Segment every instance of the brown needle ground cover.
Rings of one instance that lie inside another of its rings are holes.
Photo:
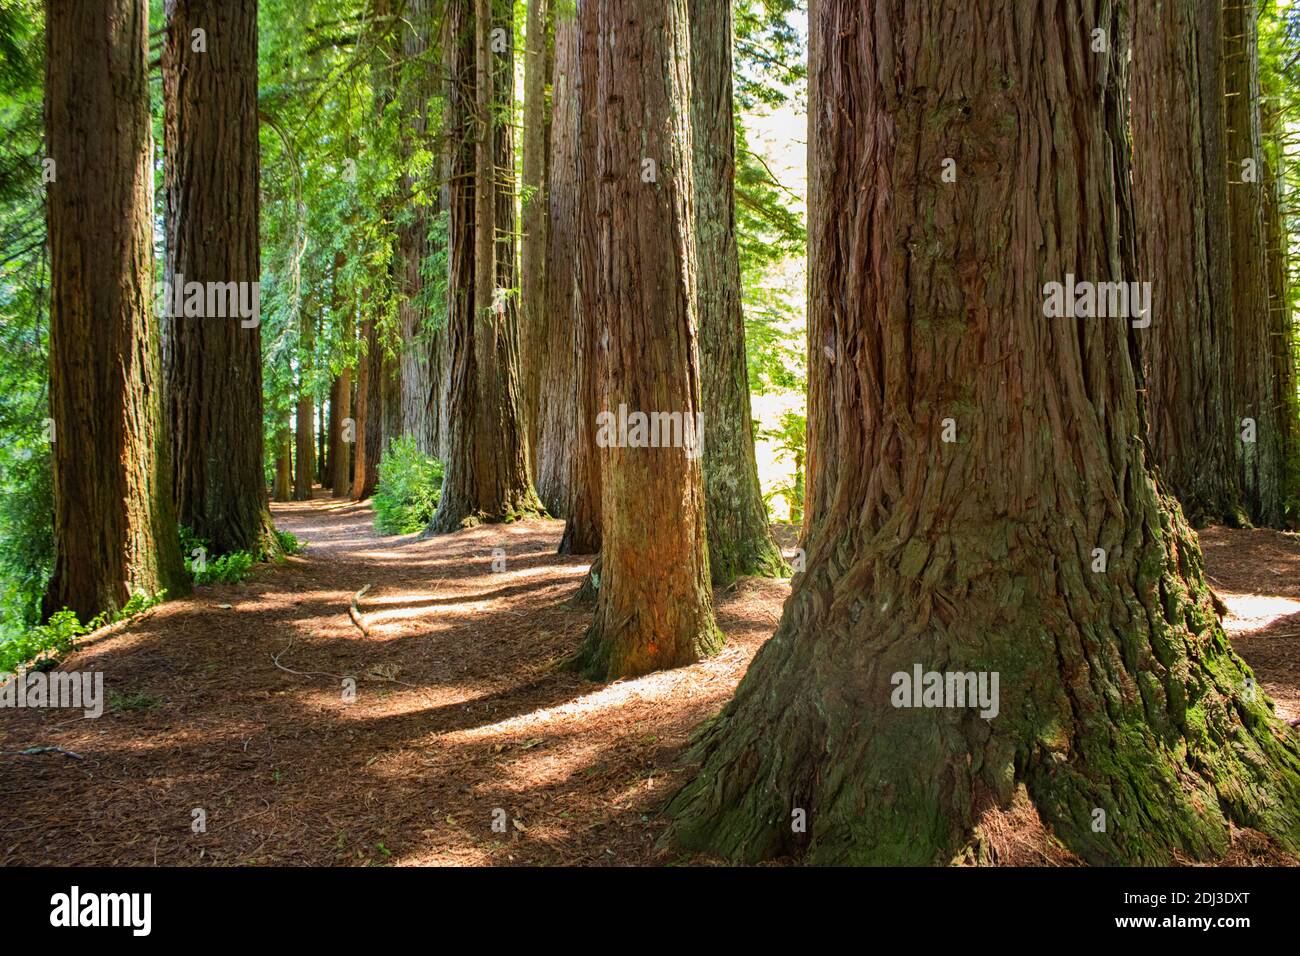
[[[0,756],[0,864],[412,864],[593,864],[715,862],[654,847],[664,823],[655,813],[687,772],[678,762],[690,731],[721,708],[779,617],[789,582],[747,579],[716,595],[718,623],[728,638],[722,654],[695,666],[608,685],[591,684],[555,666],[578,646],[592,612],[566,606],[587,567],[583,560],[554,554],[563,524],[545,520],[481,527],[427,540],[376,535],[368,506],[323,498],[275,507],[276,524],[309,543],[307,552],[242,584],[204,587],[132,624],[88,640],[63,669],[102,670],[109,707],[98,721],[60,710],[0,710],[0,751],[55,745],[80,755]],[[1300,538],[1272,532],[1212,529],[1201,535],[1212,582],[1229,607],[1234,642],[1286,719],[1300,718]],[[986,819],[974,862],[1067,865],[1074,861],[1044,831],[1031,807],[1021,805]],[[1257,835],[1243,831],[1226,863],[1294,863]],[[348,616],[352,597],[368,584],[359,606],[371,636],[365,637]],[[193,810],[206,812],[206,832],[192,833]],[[355,701],[344,700],[344,678],[355,679]],[[493,571],[494,548],[504,551],[505,569]]]

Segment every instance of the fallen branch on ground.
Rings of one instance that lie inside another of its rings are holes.
[[[353,623],[360,629],[364,636],[369,637],[370,632],[364,621],[359,609],[359,601],[372,586],[368,583],[353,596],[349,610],[349,615]]]
[[[61,754],[79,760],[85,759],[80,754],[55,746],[44,746],[42,747],[32,747],[19,751],[6,751],[0,752],[0,756],[32,756],[50,753]]]

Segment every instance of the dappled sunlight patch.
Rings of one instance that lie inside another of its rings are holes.
[[[1241,594],[1219,591],[1218,595],[1228,607],[1228,614],[1224,617],[1223,625],[1230,634],[1247,634],[1260,631],[1287,617],[1300,614],[1300,600],[1272,595]]]

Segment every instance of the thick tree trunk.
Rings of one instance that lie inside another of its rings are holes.
[[[252,302],[246,290],[259,281],[259,157],[257,101],[257,0],[166,0],[167,31],[163,51],[166,157],[166,284],[174,292],[180,283],[240,283],[240,302]],[[245,317],[227,308],[225,316],[188,316],[169,307],[164,319],[164,363],[177,521],[208,541],[216,554],[245,550],[263,554],[276,550],[264,481],[260,316]],[[192,31],[205,30],[205,52],[192,50]]]
[[[541,507],[532,486],[520,393],[515,263],[514,155],[511,113],[513,74],[513,24],[511,0],[475,0],[474,11],[467,10],[468,0],[452,0],[450,16],[458,29],[452,36],[453,76],[473,77],[474,111],[458,96],[448,108],[458,129],[473,129],[473,149],[459,149],[454,185],[449,261],[452,307],[448,322],[448,359],[451,382],[448,407],[447,464],[439,507],[428,528],[433,533],[448,532],[477,521],[501,521],[538,513]],[[502,29],[508,39],[503,50],[493,47],[492,29]],[[472,300],[463,286],[468,268],[473,270]],[[465,197],[463,177],[472,174],[473,197]],[[472,230],[464,217],[472,212]],[[472,125],[460,118],[472,114]],[[464,246],[472,238],[472,251]]]
[[[1269,304],[1274,390],[1278,398],[1278,419],[1284,462],[1284,500],[1292,503],[1290,513],[1284,515],[1284,523],[1293,528],[1300,526],[1300,397],[1297,393],[1296,332],[1289,297],[1288,235],[1281,214],[1283,200],[1281,179],[1272,161],[1265,167],[1265,239],[1268,252]],[[1263,132],[1266,140],[1274,145],[1273,155],[1281,157],[1284,152],[1272,107],[1264,112]]]
[[[571,86],[558,82],[555,115],[564,118],[564,137],[556,124],[552,169],[558,175],[565,160],[559,153],[571,135],[575,144],[574,181],[571,191],[553,182],[551,202],[563,204],[571,194],[574,212],[571,264],[572,285],[550,282],[552,313],[564,309],[563,294],[571,291],[572,363],[574,430],[564,532],[558,552],[565,554],[595,554],[601,549],[602,453],[597,444],[596,418],[601,410],[601,377],[606,345],[601,336],[596,287],[600,259],[596,215],[598,39],[598,0],[579,0],[573,27],[557,27],[557,73],[569,77]],[[565,242],[562,208],[553,206],[552,244],[558,255]],[[558,268],[552,265],[551,277],[558,275]],[[570,45],[561,46],[561,37]]]
[[[431,455],[437,452],[434,416],[434,348],[437,333],[428,327],[428,310],[424,304],[424,285],[421,273],[422,262],[430,254],[429,231],[437,211],[437,192],[428,187],[439,170],[435,169],[421,181],[407,172],[401,182],[402,195],[407,197],[397,231],[398,322],[402,345],[400,360],[400,433],[411,436],[420,452]],[[429,103],[436,91],[437,69],[430,56],[436,48],[434,32],[437,13],[434,0],[409,0],[402,32],[402,54],[407,63],[398,94],[402,104],[402,152],[405,166],[416,151],[435,150],[435,131],[430,129]],[[432,194],[426,203],[416,203],[413,196],[420,191]]]
[[[55,179],[46,187],[51,279],[49,394],[52,431],[55,564],[42,609],[47,614],[69,607],[84,621],[122,607],[134,593],[179,595],[189,590],[180,555],[164,420],[159,333],[154,311],[152,238],[153,160],[147,72],[148,8],[144,0],[104,0],[95,4],[54,2],[46,7],[45,124],[48,156],[55,161]]]
[[[535,215],[544,232],[543,247],[532,254],[544,263],[536,268],[544,275],[535,282],[531,335],[525,347],[525,368],[531,368],[535,380],[528,386],[534,397],[530,421],[530,438],[538,493],[550,515],[568,517],[577,438],[575,325],[582,319],[575,313],[577,161],[577,105],[574,84],[580,68],[577,59],[577,22],[571,10],[555,20],[550,59],[553,63],[552,108],[546,122],[548,157],[545,164],[543,206]]]
[[[1231,230],[1232,310],[1235,350],[1234,433],[1240,466],[1240,481],[1247,512],[1253,522],[1275,527],[1284,525],[1285,493],[1284,427],[1279,419],[1280,401],[1271,370],[1273,354],[1265,215],[1264,155],[1260,115],[1260,89],[1256,3],[1246,0],[1231,0],[1223,5],[1230,215]]]
[[[547,67],[550,44],[547,28],[552,14],[549,0],[527,0],[524,54],[524,96],[521,174],[521,266],[520,335],[523,352],[521,367],[522,392],[534,474],[537,470],[539,415],[546,357],[541,350],[547,313],[545,297],[548,237],[548,194],[547,169],[551,119],[547,93]]]
[[[734,202],[735,144],[732,81],[732,19],[729,5],[710,0],[691,0],[692,125],[694,140],[695,211],[694,217],[698,262],[698,297],[704,419],[703,456],[710,566],[714,584],[726,585],[739,575],[779,576],[787,568],[771,534],[757,472],[745,347],[739,256],[736,239]]]
[[[681,415],[684,429],[696,427],[701,400],[696,312],[696,255],[691,218],[693,195],[688,0],[604,0],[599,4],[597,151],[598,210],[601,258],[595,298],[609,343],[602,388],[605,410]],[[690,663],[719,649],[722,640],[713,618],[700,459],[688,441],[648,448],[605,427],[603,447],[603,546],[594,621],[573,664],[591,679],[612,679]]]
[[[1175,851],[1203,859],[1228,849],[1230,821],[1270,833],[1294,851],[1300,847],[1300,739],[1276,718],[1217,623],[1196,540],[1171,498],[1161,496],[1145,460],[1134,366],[1136,331],[1124,319],[1045,318],[1047,286],[1071,274],[1090,281],[1130,281],[1135,274],[1126,126],[1124,7],[1105,0],[1044,0],[999,6],[948,0],[866,5],[859,0],[815,0],[810,27],[816,229],[811,236],[810,341],[831,350],[819,416],[834,417],[834,447],[817,449],[824,469],[806,559],[775,635],[760,650],[732,701],[696,745],[701,770],[670,804],[676,840],[746,861],[795,852],[816,863],[933,864],[961,855],[983,810],[1009,804],[1022,782],[1044,822],[1068,847],[1090,862],[1167,863]],[[924,680],[925,694],[910,694],[917,670],[939,674]],[[1093,52],[1094,30],[1104,30],[1109,52]],[[940,179],[948,158],[956,162],[957,183]]]
[[[1151,327],[1140,333],[1147,360],[1151,453],[1163,486],[1177,497],[1193,524],[1221,523],[1240,524],[1243,516],[1235,466],[1237,435],[1234,412],[1231,262],[1227,254],[1229,228],[1222,56],[1223,45],[1221,4],[1214,0],[1172,0],[1135,5],[1132,94],[1133,180],[1141,280],[1151,282]]]

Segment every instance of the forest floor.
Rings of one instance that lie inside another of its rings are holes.
[[[545,520],[481,527],[427,540],[375,534],[370,507],[318,494],[314,501],[274,506],[276,523],[307,543],[307,551],[240,584],[202,587],[137,621],[88,638],[63,669],[103,671],[109,706],[98,721],[67,710],[0,711],[0,864],[201,865],[265,864],[368,865],[670,864],[714,861],[655,847],[665,824],[656,812],[683,778],[679,760],[691,730],[725,704],[758,647],[773,633],[789,583],[747,578],[717,595],[717,616],[728,642],[720,655],[694,666],[605,685],[590,683],[556,667],[580,642],[591,611],[566,604],[587,570],[585,560],[555,554],[563,523]],[[1231,612],[1225,624],[1284,719],[1300,718],[1300,536],[1212,528],[1202,534],[1209,574]],[[999,863],[1071,864],[1075,860],[1045,835],[1031,807],[1018,807],[985,822],[983,838]],[[1241,830],[1228,864],[1294,863],[1257,835]],[[359,603],[368,637],[348,617],[353,595],[369,584]],[[79,755],[12,755],[29,747],[60,747]],[[356,679],[355,701],[343,699],[346,677]],[[494,548],[504,551],[505,570],[493,570]],[[192,832],[197,810],[206,817],[206,832]]]

